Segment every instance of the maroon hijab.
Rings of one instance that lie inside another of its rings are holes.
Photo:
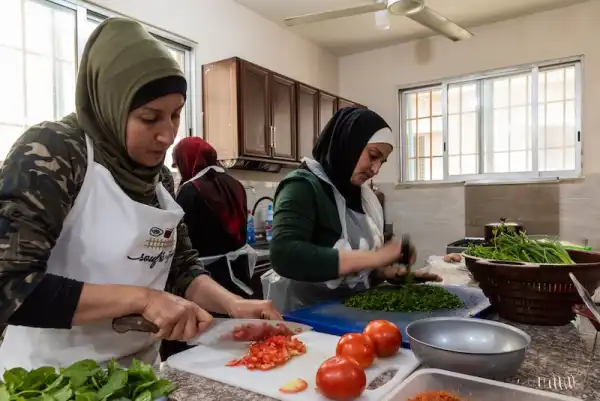
[[[245,243],[246,238],[242,238],[244,230],[240,229],[247,224],[246,196],[244,186],[233,177],[226,173],[221,173],[210,170],[201,177],[194,179],[186,185],[195,185],[201,199],[215,216],[220,216],[224,230],[241,243]],[[173,160],[181,175],[181,185],[194,177],[206,167],[218,165],[217,151],[206,141],[198,137],[186,137],[178,142],[173,151]]]

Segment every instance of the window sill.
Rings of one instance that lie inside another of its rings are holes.
[[[451,182],[447,181],[417,181],[413,182],[403,182],[396,184],[395,189],[423,188],[428,188],[433,187],[437,188],[442,187],[457,187],[464,186],[465,182],[463,181],[455,181]]]
[[[551,177],[533,178],[529,179],[525,178],[517,179],[497,179],[461,181],[427,181],[405,182],[396,184],[395,188],[396,190],[414,188],[431,188],[469,186],[486,186],[509,185],[520,185],[543,184],[566,183],[579,183],[585,181],[585,176],[580,176],[578,177],[567,177],[563,178],[555,177]]]

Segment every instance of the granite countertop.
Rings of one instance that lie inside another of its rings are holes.
[[[577,397],[583,400],[600,400],[600,370],[593,368],[590,349],[585,346],[582,337],[573,325],[553,327],[530,326],[510,323],[514,326],[526,331],[532,338],[532,343],[527,352],[525,361],[518,374],[507,382]],[[178,391],[172,396],[172,401],[206,401],[210,400],[229,401],[245,400],[252,401],[269,401],[273,399],[208,379],[174,370],[163,364],[159,371],[161,376],[173,380],[179,387]],[[597,352],[595,360],[600,357]]]

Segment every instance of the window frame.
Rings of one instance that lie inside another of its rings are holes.
[[[185,64],[184,71],[186,79],[188,82],[188,94],[186,104],[186,118],[187,136],[193,136],[197,129],[197,121],[195,110],[195,100],[196,66],[195,62],[196,56],[196,42],[154,26],[150,25],[138,20],[152,35],[166,45],[184,51],[185,57]],[[131,18],[108,9],[78,0],[33,0],[43,4],[48,3],[67,8],[76,12],[76,30],[75,34],[76,44],[76,62],[79,63],[85,46],[85,35],[84,31],[86,22],[90,19],[100,22],[107,18],[120,16],[123,17]]]
[[[461,183],[475,182],[496,183],[523,181],[529,182],[544,181],[551,179],[565,179],[582,177],[582,138],[581,134],[582,114],[582,98],[583,63],[584,57],[580,55],[571,57],[521,65],[508,68],[503,68],[477,73],[397,87],[400,142],[402,151],[399,157],[400,171],[399,178],[400,184],[412,184]],[[531,74],[531,104],[536,106],[531,109],[531,121],[538,121],[539,95],[539,72],[559,67],[575,66],[575,132],[579,133],[575,141],[575,168],[571,170],[547,171],[538,171],[538,133],[539,123],[531,125],[532,145],[532,171],[503,173],[486,173],[455,175],[449,175],[448,168],[448,86],[456,84],[475,83],[479,101],[476,109],[477,117],[478,159],[478,171],[484,171],[484,145],[483,114],[481,104],[483,97],[483,84],[486,79],[499,78],[522,74]],[[443,149],[443,180],[409,180],[408,174],[407,137],[407,113],[404,97],[409,94],[418,93],[427,90],[441,90],[442,113]]]
[[[197,116],[195,112],[196,86],[196,42],[134,18],[138,22],[151,34],[165,45],[181,50],[185,51],[185,64],[184,71],[185,77],[188,83],[188,91],[185,108],[186,114],[186,125],[187,129],[186,136],[193,136],[197,131]],[[121,14],[112,10],[79,0],[44,0],[44,1],[68,3],[77,10],[77,35],[78,61],[81,57],[86,43],[80,39],[86,36],[83,31],[85,24],[89,19],[93,19],[99,22],[112,17],[118,17],[133,18],[129,16]]]

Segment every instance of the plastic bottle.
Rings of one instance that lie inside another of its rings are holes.
[[[254,221],[253,216],[250,210],[248,210],[247,231],[247,243],[250,244],[254,244],[256,241],[254,225]]]
[[[272,238],[272,232],[273,212],[273,205],[269,203],[267,210],[267,215],[265,223],[266,240],[271,242]]]

